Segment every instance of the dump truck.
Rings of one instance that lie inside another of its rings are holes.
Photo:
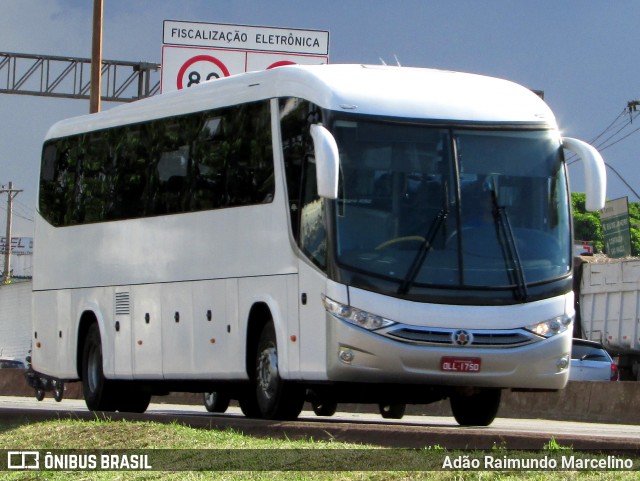
[[[578,318],[576,324],[576,336],[602,343],[611,355],[618,358],[621,380],[640,380],[640,259],[611,259],[599,256],[589,258],[582,257],[582,277],[577,284],[578,290],[576,294]]]

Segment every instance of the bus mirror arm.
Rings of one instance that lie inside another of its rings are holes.
[[[563,137],[562,140],[563,147],[575,154],[583,161],[585,176],[586,204],[586,209],[590,211],[595,211],[603,208],[606,200],[606,172],[604,160],[599,152],[591,145],[583,141],[573,138]]]
[[[318,196],[328,199],[336,199],[338,195],[339,154],[337,145],[334,137],[327,129],[320,124],[313,124],[310,128],[310,132],[314,143],[315,157],[316,163]]]

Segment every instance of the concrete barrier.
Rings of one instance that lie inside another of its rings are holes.
[[[640,382],[631,381],[627,382],[570,382],[564,390],[551,393],[530,393],[503,391],[502,403],[498,416],[509,418],[543,419],[569,421],[610,423],[615,424],[633,424],[640,425]],[[23,369],[0,369],[0,396],[15,396],[34,397],[34,390],[26,383]],[[427,405],[409,405],[406,412],[409,415],[418,415],[451,416],[448,400]],[[172,393],[168,396],[154,397],[151,402],[200,405],[202,401],[202,395],[191,393]],[[82,399],[82,387],[80,382],[65,384],[64,398]],[[348,412],[377,412],[377,406],[367,405],[341,405],[337,409]],[[46,393],[50,398],[53,393]]]

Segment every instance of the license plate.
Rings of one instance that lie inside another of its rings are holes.
[[[442,371],[455,372],[464,372],[473,373],[480,372],[481,368],[481,358],[449,357],[441,357],[440,367]]]

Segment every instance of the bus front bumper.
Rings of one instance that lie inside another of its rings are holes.
[[[404,384],[424,384],[444,386],[462,386],[552,390],[564,388],[568,380],[571,345],[571,330],[540,341],[517,347],[483,347],[446,345],[442,346],[417,345],[391,339],[382,335],[353,326],[328,314],[327,319],[328,338],[327,361],[327,372],[329,381]]]

